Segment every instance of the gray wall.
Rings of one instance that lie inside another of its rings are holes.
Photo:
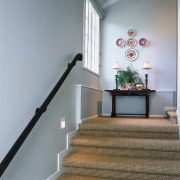
[[[114,76],[116,71],[111,68],[114,62],[118,61],[123,69],[132,64],[135,69],[139,71],[141,77],[144,81],[144,75],[146,72],[142,68],[144,62],[149,61],[152,65],[153,69],[149,71],[149,80],[148,87],[158,91],[153,99],[157,101],[151,103],[156,105],[150,111],[150,115],[164,115],[162,108],[172,106],[176,106],[176,75],[177,53],[177,4],[176,0],[168,1],[170,0],[127,0],[120,1],[105,10],[106,16],[102,23],[101,61],[101,85],[102,89],[111,89],[115,88],[115,80]],[[144,48],[138,45],[134,48],[138,50],[139,55],[137,60],[131,61],[126,60],[125,55],[125,51],[129,48],[127,45],[123,48],[116,46],[116,41],[119,37],[125,40],[129,38],[127,31],[131,28],[137,29],[137,35],[134,37],[138,40],[143,37],[148,39],[150,41],[150,45]],[[102,108],[103,114],[109,114],[111,108],[109,105],[109,94],[104,92],[103,95],[103,103]],[[134,109],[130,106],[126,106],[130,113]],[[135,107],[140,103],[133,100]],[[168,96],[163,96],[165,91]],[[142,109],[140,105],[138,111]],[[122,102],[125,104],[126,100]]]
[[[33,115],[37,107],[39,107],[58,79],[63,73],[67,65],[78,52],[83,53],[83,10],[84,0],[16,0],[0,0],[0,21],[1,25],[0,32],[0,80],[1,84],[0,93],[0,112],[1,116],[0,137],[0,159],[1,161],[14,142],[25,127]],[[4,180],[44,180],[57,170],[57,153],[66,148],[66,134],[76,129],[76,114],[75,109],[76,105],[75,92],[75,84],[81,84],[96,88],[100,88],[99,81],[99,77],[82,68],[82,63],[78,62],[76,67],[72,71],[59,92],[39,121],[34,129],[14,159],[1,179]],[[65,117],[66,125],[65,129],[60,129],[60,121],[61,117]]]

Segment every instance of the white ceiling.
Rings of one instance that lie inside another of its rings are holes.
[[[119,1],[120,0],[98,0],[99,3],[103,9],[104,9],[111,6]]]

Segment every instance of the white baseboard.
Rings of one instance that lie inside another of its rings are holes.
[[[179,109],[176,110],[177,118],[177,122],[179,126],[179,140],[180,138],[180,116]]]
[[[53,174],[49,176],[46,180],[55,180],[60,176],[63,174],[63,169],[64,171],[63,167],[63,163],[62,162],[64,157],[69,154],[70,150],[70,139],[77,134],[77,131],[73,131],[67,134],[66,135],[66,149],[62,151],[57,154],[57,169]]]
[[[56,180],[59,176],[63,174],[63,170],[62,161],[65,156],[69,153],[69,150],[67,149],[64,150],[58,153],[57,158],[57,170],[51,175],[46,179],[49,180]]]
[[[103,116],[106,117],[110,117],[112,115],[110,114],[101,114],[102,118]]]
[[[149,117],[156,118],[165,118],[167,116],[163,115],[149,115]]]
[[[66,143],[67,147],[65,148],[70,149],[70,142],[71,138],[77,134],[77,130],[73,131],[72,131],[66,135]]]
[[[90,117],[82,119],[81,119],[79,123],[81,123],[93,118],[98,117],[98,115],[95,115]]]
[[[149,115],[149,117],[158,118],[164,118],[166,116],[162,115]],[[110,114],[102,114],[102,116],[106,117],[110,117],[112,115]],[[120,117],[122,116],[118,116],[116,117]]]
[[[165,112],[169,111],[173,111],[177,110],[177,107],[165,107]]]

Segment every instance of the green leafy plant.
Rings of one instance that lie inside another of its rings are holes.
[[[117,73],[118,77],[117,75],[117,83],[120,85],[129,83],[133,83],[137,82],[138,79],[140,79],[138,71],[133,68],[132,66],[128,66],[127,69],[128,70],[118,70]]]

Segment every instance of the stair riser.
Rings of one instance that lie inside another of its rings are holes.
[[[72,152],[76,152],[91,153],[98,153],[106,155],[110,155],[117,156],[121,155],[130,156],[143,157],[152,158],[156,158],[173,159],[180,159],[180,152],[166,152],[162,150],[156,151],[138,150],[133,149],[129,149],[111,148],[103,148],[91,147],[77,146],[73,146],[71,149]]]
[[[177,123],[177,118],[175,117],[170,117],[170,122],[171,120],[172,124],[177,124],[178,122]]]
[[[132,138],[141,138],[158,139],[172,139],[176,140],[180,138],[179,137],[178,133],[154,133],[138,132],[131,132],[115,131],[101,131],[85,130],[81,130],[80,129],[79,134],[83,135],[87,135],[94,136],[92,135],[101,136],[106,136],[115,137]]]
[[[85,168],[69,167],[65,167],[64,173],[67,174],[80,175],[89,176],[105,178],[114,179],[134,180],[179,180],[180,178],[180,176],[175,176],[165,175],[161,174],[161,175],[145,173],[130,172],[126,172],[118,170],[119,171],[105,170],[101,169]]]

